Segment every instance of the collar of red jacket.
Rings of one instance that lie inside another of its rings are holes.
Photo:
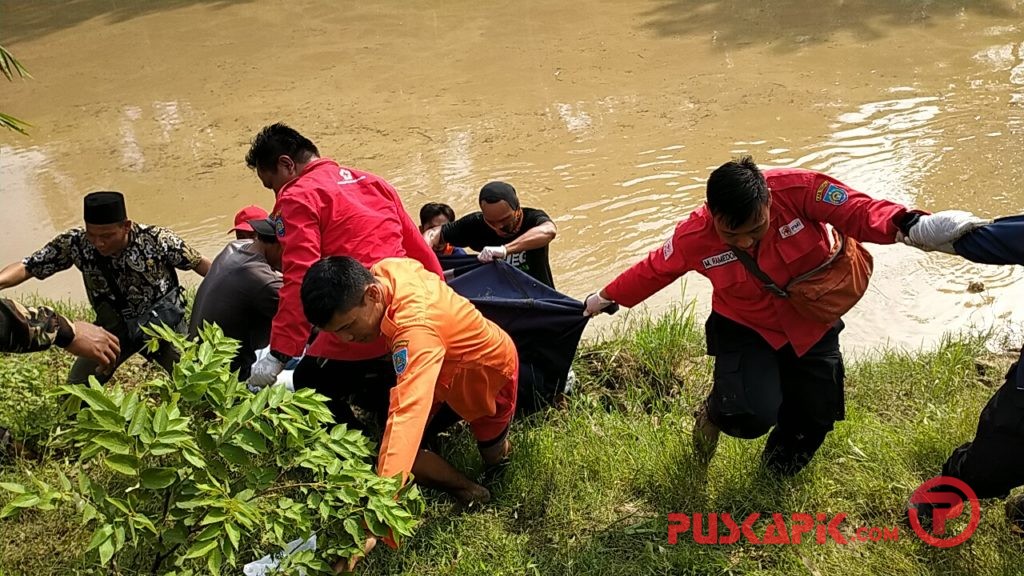
[[[334,160],[327,158],[319,158],[306,164],[302,171],[294,178],[286,183],[277,194],[277,198],[285,193],[292,185],[305,176],[313,171],[325,166],[332,166],[336,168],[340,166]]]

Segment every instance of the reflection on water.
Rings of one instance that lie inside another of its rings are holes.
[[[142,172],[145,167],[145,158],[137,139],[135,132],[134,125],[142,118],[141,109],[136,106],[126,106],[124,111],[120,129],[121,143],[121,160],[122,168],[128,170],[136,172]]]
[[[831,137],[823,143],[810,147],[811,151],[795,161],[793,165],[815,169],[832,174],[864,191],[902,203],[928,205],[921,197],[921,191],[915,189],[917,180],[941,159],[941,151],[936,149],[937,138],[943,129],[938,97],[925,96],[871,102],[860,105],[857,110],[839,114]]]
[[[487,180],[504,179],[516,185],[525,205],[545,209],[561,228],[552,250],[556,283],[567,293],[581,298],[661,243],[677,222],[702,203],[708,172],[735,154],[751,154],[763,166],[797,166],[825,171],[866,193],[930,210],[965,208],[990,217],[1024,210],[1017,184],[1024,180],[1020,138],[1024,131],[1024,3],[1004,1],[713,2],[700,0],[627,1],[592,4],[583,19],[576,4],[530,0],[504,5],[466,2],[354,4],[342,15],[326,0],[299,0],[293,5],[179,1],[124,7],[100,3],[67,3],[57,19],[44,19],[38,5],[1,2],[5,16],[0,28],[36,79],[11,85],[4,106],[38,126],[30,141],[0,134],[0,182],[4,204],[0,225],[16,232],[0,246],[0,260],[12,261],[39,247],[58,231],[79,223],[81,197],[92,189],[124,190],[133,220],[171,227],[211,257],[224,245],[233,213],[241,206],[274,202],[242,162],[249,140],[261,125],[284,119],[312,138],[327,157],[384,175],[395,185],[413,215],[424,201],[447,201],[460,215],[475,209],[477,191]],[[870,292],[848,321],[845,344],[876,345],[882,337],[910,345],[932,340],[945,329],[1004,321],[1024,295],[1019,269],[971,265],[953,257],[889,246],[872,248],[877,264]],[[81,296],[78,275],[69,273],[28,289]],[[686,293],[708,309],[708,283],[694,276],[686,280]],[[680,298],[676,284],[650,300],[655,312]],[[267,24],[285,20],[293,31],[268,39]],[[981,281],[986,291],[970,294],[968,284]]]

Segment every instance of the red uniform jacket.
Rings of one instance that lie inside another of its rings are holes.
[[[304,315],[300,295],[301,282],[306,272],[321,257],[347,255],[368,267],[387,257],[408,257],[419,261],[426,269],[444,277],[436,256],[406,212],[394,188],[376,175],[340,166],[331,159],[318,159],[308,164],[301,174],[280,189],[271,217],[277,221],[277,237],[282,246],[283,285],[280,291],[278,311],[273,320],[270,345],[272,350],[292,356],[299,356],[305,347],[311,328]],[[320,333],[307,352],[312,356],[341,360],[358,360],[380,357],[389,351],[383,339],[370,344],[344,343],[331,334]]]
[[[717,234],[706,204],[677,225],[673,235],[644,259],[621,274],[604,289],[610,298],[625,306],[634,306],[689,271],[694,270],[708,278],[713,285],[712,308],[721,315],[757,331],[776,350],[790,342],[798,355],[804,355],[824,334],[830,326],[806,319],[798,314],[787,300],[771,295],[754,275],[749,272]],[[830,244],[826,223],[857,240],[880,244],[894,244],[898,228],[896,223],[909,211],[906,207],[884,200],[876,200],[824,174],[802,169],[770,169],[763,171],[772,195],[769,230],[756,247],[757,264],[779,286],[785,286],[791,279],[820,265],[829,256]]]

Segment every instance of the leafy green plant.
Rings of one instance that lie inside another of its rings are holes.
[[[8,51],[2,46],[0,46],[0,71],[9,81],[13,81],[15,75],[21,78],[32,78],[25,67]],[[0,125],[27,136],[26,128],[31,125],[5,113],[0,112]]]
[[[78,453],[76,459],[57,473],[58,482],[45,482],[25,469],[26,483],[0,483],[0,487],[17,494],[0,512],[0,519],[31,509],[47,511],[70,503],[93,532],[86,551],[98,565],[180,575],[221,571],[282,547],[291,540],[316,534],[321,545],[317,552],[300,553],[286,558],[279,569],[290,571],[300,566],[310,573],[330,573],[333,560],[360,555],[367,536],[409,537],[423,506],[418,490],[410,485],[402,488],[397,478],[379,478],[370,467],[375,448],[364,436],[341,425],[326,429],[333,419],[321,396],[308,389],[292,393],[277,385],[252,394],[228,367],[238,345],[215,326],[204,326],[199,342],[190,341],[161,325],[146,332],[176,345],[183,354],[170,377],[163,376],[131,389],[119,384],[105,389],[93,379],[88,386],[61,386],[58,393],[83,403],[67,430],[57,432],[55,442]]]

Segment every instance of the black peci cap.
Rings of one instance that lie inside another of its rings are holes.
[[[84,219],[86,223],[100,225],[121,223],[127,220],[126,208],[123,194],[115,191],[98,191],[86,195],[84,199]]]

